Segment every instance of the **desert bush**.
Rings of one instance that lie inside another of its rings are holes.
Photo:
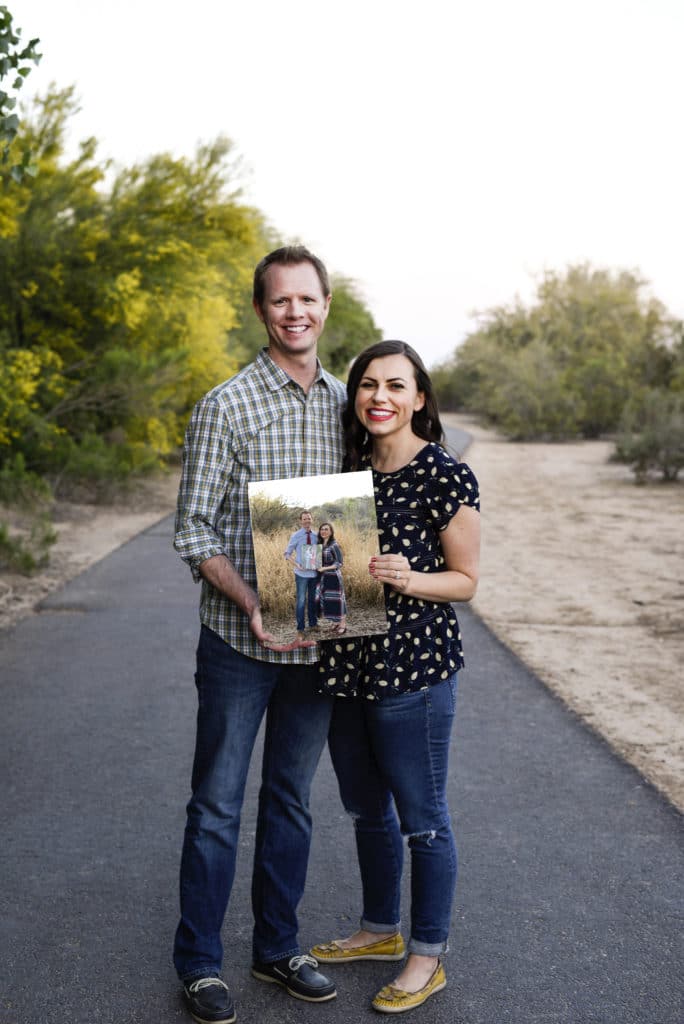
[[[22,454],[18,454],[12,459],[8,459],[0,468],[0,503],[2,507],[2,518],[0,522],[0,569],[6,569],[27,575],[48,563],[50,548],[57,538],[50,520],[51,490],[41,478],[27,470]]]
[[[276,531],[290,528],[290,534],[296,528],[293,524],[297,522],[298,517],[290,505],[280,498],[272,498],[259,493],[255,494],[250,494],[250,517],[253,530],[268,535]]]
[[[620,430],[612,460],[630,465],[637,483],[644,483],[651,472],[659,473],[664,481],[674,481],[684,466],[684,393],[670,392],[654,389],[628,403],[623,414]]]
[[[59,470],[54,470],[46,474],[57,497],[69,500],[82,500],[95,503],[110,501],[120,496],[130,488],[137,478],[159,468],[160,461],[154,449],[144,443],[120,442],[89,431],[77,440],[64,434],[60,441]]]
[[[293,529],[283,529],[267,533],[255,531],[253,539],[257,568],[259,594],[263,610],[283,619],[291,614],[294,604],[294,591],[293,570],[283,556]],[[342,574],[347,600],[350,604],[371,608],[384,608],[383,587],[372,579],[368,571],[369,556],[378,550],[378,531],[361,531],[352,526],[339,526],[335,525],[335,538],[342,551],[344,561]]]
[[[47,564],[51,545],[56,541],[57,536],[47,514],[43,513],[30,521],[24,530],[13,530],[5,523],[0,523],[0,568],[28,575]]]

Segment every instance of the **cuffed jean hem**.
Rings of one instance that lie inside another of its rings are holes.
[[[197,968],[190,972],[177,976],[183,985],[203,977],[220,977],[220,971],[214,966],[208,966],[205,968]]]
[[[410,955],[412,953],[417,955],[435,957],[443,955],[449,951],[448,942],[447,940],[441,943],[426,943],[410,938],[407,947],[407,951]]]
[[[277,962],[286,958],[290,959],[293,957],[301,955],[301,949],[297,946],[287,951],[274,955],[269,954],[269,957],[259,957],[253,952],[253,961],[264,964],[272,964]]]
[[[395,934],[400,932],[401,928],[401,923],[400,921],[395,924],[382,924],[371,922],[362,917],[360,918],[360,929],[377,934]]]

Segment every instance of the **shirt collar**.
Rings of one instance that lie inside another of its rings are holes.
[[[259,352],[255,360],[255,364],[258,368],[267,386],[273,391],[277,391],[292,381],[292,378],[279,366],[275,363],[268,353],[268,349],[264,347]],[[313,383],[324,383],[327,387],[327,382],[320,362],[317,358],[317,371]]]

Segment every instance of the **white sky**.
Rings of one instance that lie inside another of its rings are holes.
[[[271,499],[281,499],[286,505],[296,506],[313,506],[343,498],[366,496],[372,501],[374,496],[372,473],[369,469],[345,474],[334,474],[269,481],[261,481],[248,484],[250,500],[255,497],[261,495]]]
[[[533,295],[535,278],[546,269],[562,270],[571,262],[640,270],[673,315],[684,316],[682,240],[684,236],[682,101],[684,97],[684,2],[680,0],[373,0],[193,0],[6,0],[25,41],[39,35],[44,58],[27,80],[24,95],[75,83],[82,107],[74,125],[75,138],[97,136],[101,155],[126,165],[158,151],[192,155],[197,142],[228,134],[245,162],[244,194],[287,239],[299,238],[323,258],[331,270],[355,279],[385,336],[410,341],[430,364],[447,357],[473,325],[472,312]]]

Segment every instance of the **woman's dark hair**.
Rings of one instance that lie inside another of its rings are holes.
[[[350,369],[347,385],[347,404],[342,416],[346,451],[344,467],[347,471],[360,469],[364,455],[370,450],[370,438],[355,414],[355,401],[358,388],[369,364],[375,359],[393,355],[403,355],[412,363],[417,388],[424,396],[425,401],[423,407],[413,413],[411,424],[413,432],[425,441],[444,442],[444,434],[430,377],[420,357],[412,347],[403,341],[385,340],[368,347],[356,357]]]
[[[327,542],[328,545],[333,542],[335,538],[334,529],[331,523],[327,522],[319,524],[318,533],[318,542],[326,546],[326,542],[325,542],[321,536],[320,531],[323,526],[328,526],[330,530],[330,536]]]

